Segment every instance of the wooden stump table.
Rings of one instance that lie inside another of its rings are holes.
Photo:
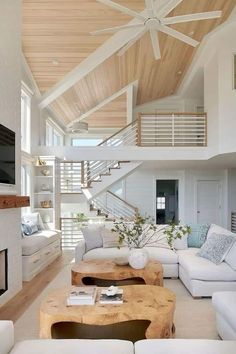
[[[145,338],[171,338],[173,335],[173,319],[175,307],[175,302],[176,298],[174,293],[168,289],[162,287],[150,285],[130,285],[122,287],[125,294],[123,294],[124,304],[101,304],[97,302],[93,305],[67,306],[66,300],[71,289],[65,288],[53,291],[43,302],[40,309],[40,338],[47,339],[52,337],[51,332],[53,324],[65,322],[101,326],[110,325],[129,321],[140,320],[145,320],[149,321],[145,334]],[[97,298],[99,298],[99,294],[102,288],[98,288],[98,293]]]
[[[87,285],[84,281],[88,278],[118,281],[130,279],[136,279],[138,278],[143,280],[145,284],[150,285],[154,285],[163,286],[163,268],[160,262],[156,261],[149,261],[147,265],[144,269],[134,269],[127,265],[123,266],[116,265],[113,261],[109,260],[90,260],[86,261],[82,261],[72,267],[72,285]]]

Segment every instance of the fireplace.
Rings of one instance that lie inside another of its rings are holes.
[[[0,251],[0,296],[5,292],[8,290],[8,250],[6,249]]]

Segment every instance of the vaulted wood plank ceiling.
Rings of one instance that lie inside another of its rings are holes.
[[[127,23],[132,19],[93,0],[23,0],[23,49],[27,60],[37,83],[42,92],[50,88],[72,69],[110,37],[112,35],[91,36],[89,32],[95,30]],[[160,33],[159,36],[162,56],[160,61],[154,61],[150,40],[146,34],[141,40],[134,45],[121,57],[114,55],[96,68],[88,75],[77,83],[54,101],[51,105],[63,122],[77,119],[78,115],[84,113],[134,80],[139,80],[139,86],[137,104],[142,104],[175,93],[187,70],[197,49],[191,47],[175,39]],[[236,0],[184,0],[169,16],[216,10],[222,10],[223,14],[220,19],[191,22],[171,26],[184,34],[191,35],[196,40],[201,41],[205,35],[227,19],[236,4]],[[144,0],[116,0],[116,2],[140,12],[145,8]]]

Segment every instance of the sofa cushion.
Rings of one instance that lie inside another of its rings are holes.
[[[214,293],[212,299],[212,303],[215,309],[230,325],[233,329],[235,332],[236,330],[236,291],[226,291],[224,292],[218,292]],[[236,353],[236,348],[235,351]]]
[[[100,259],[113,259],[119,257],[127,257],[129,251],[128,247],[121,247],[120,249],[116,248],[98,248],[91,250],[88,252],[83,256],[83,260]],[[145,248],[148,252],[150,260],[156,260],[164,264],[177,264],[178,262],[178,255],[173,251],[169,249],[161,248],[147,247]]]
[[[206,224],[190,224],[191,231],[189,235],[188,236],[188,247],[192,247],[199,248],[203,245],[206,239],[207,235],[210,225]]]
[[[89,225],[85,227],[82,227],[81,229],[82,233],[85,240],[86,246],[86,252],[96,248],[102,247],[103,246],[103,242],[101,234],[101,231],[104,226],[105,225],[93,226]]]
[[[225,341],[215,340],[193,339],[151,339],[149,340],[145,340],[139,341],[135,343],[135,354],[145,354],[143,353],[152,354],[207,354],[235,354],[236,350],[236,341]]]
[[[220,234],[228,236],[232,236],[235,237],[236,235],[230,231],[220,226],[215,224],[211,224],[210,228],[209,229],[207,235],[207,239],[211,234],[215,233],[216,234]]]
[[[29,256],[37,252],[44,247],[59,239],[60,239],[60,233],[56,231],[50,230],[43,230],[39,232],[30,236],[24,236],[22,239],[22,255],[25,256]]]
[[[187,250],[183,250],[177,251],[179,259],[179,263],[184,269],[188,274],[190,279],[202,280],[207,281],[236,281],[236,272],[232,270],[232,269],[227,263],[223,262],[217,265],[207,259],[201,257],[197,257],[196,254],[199,249],[195,248],[190,248]]]
[[[74,354],[94,353],[99,354],[134,354],[133,344],[132,342],[119,340],[87,340],[79,339],[55,340],[49,339],[51,340],[29,340],[21,342],[16,344],[14,348],[9,354]]]
[[[24,236],[22,239],[22,255],[25,256],[29,256],[37,252],[44,247],[47,246],[47,240],[45,237],[41,236],[37,236],[31,235],[33,236]]]
[[[222,234],[218,234],[212,233],[207,239],[205,243],[202,246],[197,255],[198,256],[208,259],[212,262],[216,264],[220,264],[225,258],[227,254],[235,242],[236,238],[232,236],[227,236]]]
[[[229,251],[225,258],[225,262],[234,270],[236,271],[236,242],[235,242]],[[236,237],[235,238],[236,240]]]

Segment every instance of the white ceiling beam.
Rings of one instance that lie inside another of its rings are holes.
[[[128,94],[130,87],[132,87],[135,85],[137,85],[137,81],[135,81],[131,83],[107,98],[91,109],[77,118],[71,122],[67,124],[68,129],[69,128],[76,122],[81,121],[89,117],[90,115],[99,110],[123,94],[126,93]]]
[[[128,29],[117,33],[111,37],[102,45],[98,48],[76,67],[70,72],[58,83],[44,94],[39,104],[39,108],[43,108],[47,106],[75,84],[82,79],[92,71],[99,65],[114,54],[121,48],[126,45],[129,41],[137,37],[138,33],[143,31],[143,28],[139,29],[135,28],[136,29]],[[131,21],[130,20],[129,24],[136,24],[140,22],[135,19]],[[146,10],[140,13],[146,17]]]

